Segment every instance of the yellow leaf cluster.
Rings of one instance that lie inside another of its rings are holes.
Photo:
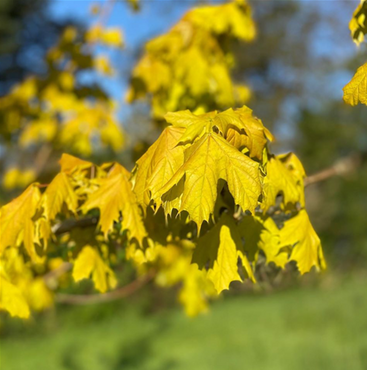
[[[191,263],[192,253],[192,248],[169,243],[167,246],[155,246],[155,264],[158,268],[158,273],[155,280],[159,286],[168,287],[181,283],[181,286],[178,295],[178,299],[183,306],[187,315],[192,317],[208,310],[208,298],[217,296],[211,281],[207,279],[204,272],[198,269],[197,265]]]
[[[47,147],[55,151],[66,150],[85,156],[89,156],[95,151],[108,147],[118,152],[123,146],[124,138],[120,123],[118,122],[116,105],[108,96],[102,87],[97,83],[92,85],[84,83],[80,76],[84,73],[102,72],[107,75],[112,75],[113,71],[106,54],[102,55],[92,52],[91,48],[80,42],[85,36],[84,32],[69,26],[64,32],[55,46],[51,48],[45,57],[44,62],[46,69],[42,76],[29,77],[17,85],[6,95],[0,98],[0,118],[1,122],[0,133],[5,140],[14,142],[12,157],[13,162],[20,158],[18,144],[29,155],[28,164],[34,166],[32,159],[40,148]],[[122,43],[120,30],[115,29],[101,30],[100,41],[113,47],[120,47]],[[9,173],[3,183],[7,187],[24,186],[24,182],[19,174]]]
[[[221,113],[215,112],[200,115],[196,115],[187,110],[174,113],[167,113],[166,120],[173,125],[165,129],[160,137],[137,163],[134,173],[134,189],[138,196],[138,201],[146,207],[152,199],[157,207],[162,206],[167,214],[171,214],[174,208],[180,212],[184,211],[188,212],[190,219],[196,222],[199,229],[204,221],[209,221],[214,209],[218,194],[219,180],[225,180],[236,204],[244,210],[254,211],[259,204],[259,198],[263,191],[262,178],[259,161],[262,157],[268,139],[273,140],[273,136],[252,113],[247,107],[235,110],[230,109]],[[233,135],[237,136],[237,141],[233,141]]]
[[[343,98],[346,103],[350,105],[354,106],[360,103],[367,105],[367,63],[360,67],[359,67],[356,73],[353,77],[351,81],[343,88],[344,94]],[[364,41],[365,36],[367,33],[367,0],[361,0],[360,4],[355,11],[351,20],[349,26],[353,40],[358,45]]]
[[[166,114],[168,124],[158,139],[137,162],[132,174],[116,162],[98,166],[67,154],[63,155],[60,161],[61,170],[48,186],[32,184],[17,198],[0,209],[0,254],[5,266],[14,265],[23,251],[28,262],[26,269],[20,268],[14,276],[7,271],[2,278],[5,282],[1,307],[14,315],[25,317],[29,315],[29,310],[49,307],[52,302],[52,295],[44,280],[35,277],[31,270],[35,265],[47,272],[51,265],[48,259],[61,246],[67,247],[68,253],[64,260],[75,263],[72,275],[75,281],[91,278],[97,290],[103,292],[116,286],[116,279],[108,261],[116,261],[116,247],[124,249],[124,259],[131,261],[140,275],[156,271],[156,284],[163,286],[181,285],[178,298],[189,316],[193,316],[207,309],[208,300],[230,287],[231,282],[247,279],[256,282],[256,268],[261,252],[266,256],[266,262],[283,269],[289,261],[295,261],[302,275],[315,267],[319,270],[325,267],[320,241],[311,224],[305,209],[303,183],[305,172],[300,160],[292,153],[275,156],[269,152],[268,143],[274,138],[248,107],[195,115],[188,110]],[[65,218],[70,225],[87,222],[87,227],[94,228],[98,217],[100,234],[63,231],[59,221]],[[43,298],[39,300],[33,298],[38,295]],[[28,276],[25,281],[19,276]],[[7,266],[4,271],[13,270]]]
[[[42,277],[36,277],[36,274],[33,272],[29,262],[25,262],[18,249],[14,248],[10,248],[0,257],[0,310],[6,310],[13,316],[24,318],[28,318],[30,314],[30,310],[43,310],[53,305],[53,294],[47,286]]]
[[[250,41],[254,39],[256,32],[249,5],[243,0],[239,0],[227,4],[198,7],[188,12],[169,32],[150,41],[145,48],[145,53],[133,71],[130,89],[127,95],[127,100],[131,102],[151,95],[152,110],[154,118],[161,119],[167,111],[175,111],[186,108],[194,110],[200,107],[207,111],[217,107],[221,108],[246,103],[249,96],[249,89],[241,85],[237,86],[232,81],[230,75],[233,57],[226,46],[230,40],[236,39],[244,41]]]

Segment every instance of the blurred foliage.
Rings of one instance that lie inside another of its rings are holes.
[[[1,0],[0,5],[0,96],[4,95],[14,83],[19,82],[28,75],[36,73],[41,74],[45,72],[45,65],[43,57],[47,49],[53,45],[63,30],[67,25],[71,25],[72,21],[67,19],[61,20],[56,20],[49,17],[48,10],[49,0]],[[77,25],[79,29],[82,26]]]
[[[1,144],[9,154],[2,164],[7,170],[3,175],[3,184],[4,188],[22,187],[39,176],[43,172],[49,156],[65,150],[88,157],[102,148],[109,148],[116,152],[122,148],[124,139],[116,114],[116,105],[99,83],[83,83],[82,75],[97,73],[108,76],[114,73],[107,54],[96,54],[92,52],[97,44],[105,47],[122,48],[123,42],[121,31],[117,29],[105,29],[97,24],[86,32],[81,32],[75,27],[66,28],[57,44],[49,49],[44,59],[46,70],[41,76],[33,76],[14,86],[8,94],[0,99],[0,122]]]
[[[161,119],[167,112],[188,109],[194,111],[199,109],[203,112],[235,106],[241,106],[249,100],[251,90],[245,85],[240,85],[231,80],[230,71],[235,63],[233,52],[235,41],[252,41],[256,34],[256,28],[251,16],[251,9],[245,0],[238,0],[222,5],[213,5],[195,8],[191,10],[168,32],[148,42],[145,47],[145,52],[132,73],[131,85],[127,95],[128,102],[143,98],[148,99],[151,104],[152,114],[155,119]]]
[[[310,174],[328,167],[339,159],[354,154],[362,154],[361,158],[355,158],[363,163],[356,171],[345,178],[332,178],[323,183],[313,186],[306,195],[311,213],[326,249],[326,253],[333,258],[336,265],[347,267],[357,265],[366,266],[367,250],[367,227],[363,215],[367,206],[367,171],[366,154],[367,136],[366,107],[349,108],[343,102],[325,103],[321,111],[303,111],[299,120],[299,132],[297,140],[298,152]]]

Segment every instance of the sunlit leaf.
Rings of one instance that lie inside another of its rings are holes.
[[[306,211],[302,209],[298,214],[284,223],[284,227],[280,231],[280,247],[294,246],[289,259],[296,261],[300,273],[303,274],[310,271],[314,265],[317,269],[326,269],[326,264],[324,259],[320,240],[312,226]]]
[[[367,105],[367,63],[360,67],[359,67],[356,73],[350,82],[343,88],[344,94],[344,101],[350,105],[354,106],[360,103]]]
[[[129,179],[131,174],[119,164],[115,164],[113,168],[110,172],[107,178],[98,179],[100,186],[98,190],[91,194],[89,198],[81,208],[85,213],[94,208],[99,208],[100,214],[99,225],[106,238],[108,234],[113,228],[113,223],[120,221],[120,213],[122,213],[122,228],[129,231],[130,240],[134,238],[141,244],[146,235],[146,231],[143,222],[140,209],[136,199],[135,194],[132,189],[132,185]]]
[[[164,195],[182,180],[184,183],[178,212],[187,211],[191,219],[197,223],[199,229],[204,221],[209,221],[210,216],[213,212],[216,199],[218,194],[217,189],[219,178],[227,181],[230,193],[233,195],[235,202],[244,210],[248,210],[253,213],[257,205],[259,196],[261,193],[261,188],[259,176],[259,164],[240,152],[223,139],[221,136],[213,132],[205,135],[185,151],[185,162],[169,181],[159,191],[164,205],[165,200]]]
[[[73,277],[76,282],[81,281],[79,280],[87,279],[91,276],[94,283],[95,288],[102,293],[106,292],[108,288],[116,288],[117,282],[115,276],[113,272],[110,268],[102,259],[100,255],[96,249],[89,246],[85,246],[79,254],[74,264],[73,273]]]

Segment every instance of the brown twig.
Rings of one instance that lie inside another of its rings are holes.
[[[98,221],[98,217],[87,217],[89,218],[75,219],[71,219],[57,224],[52,227],[52,232],[56,235],[60,235],[70,231],[75,228],[85,228],[97,225]]]
[[[342,158],[335,162],[335,164],[328,168],[309,176],[305,178],[304,183],[305,187],[325,180],[335,176],[344,176],[348,174],[352,173],[362,164],[363,160],[363,155],[356,153],[354,153],[347,157]]]
[[[55,299],[58,303],[74,305],[85,305],[92,304],[109,302],[117,300],[129,296],[144,286],[154,278],[155,273],[151,272],[144,276],[135,280],[127,285],[118,289],[102,294],[84,295],[62,294],[56,294]]]

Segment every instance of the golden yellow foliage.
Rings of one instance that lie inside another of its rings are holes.
[[[205,6],[196,8],[188,12],[169,32],[150,41],[145,48],[145,53],[133,71],[130,89],[127,95],[128,102],[147,97],[151,94],[152,111],[155,118],[161,119],[167,111],[175,111],[188,108],[194,110],[199,107],[210,110],[216,107],[221,108],[246,103],[249,96],[248,88],[234,84],[230,78],[233,56],[225,47],[230,40],[237,39],[244,41],[250,41],[254,39],[256,32],[249,5],[245,0],[239,0],[226,4]]]
[[[76,282],[81,281],[79,280],[88,279],[91,275],[96,289],[102,293],[106,292],[108,288],[116,288],[117,282],[115,276],[113,272],[110,268],[102,259],[100,255],[96,249],[89,246],[85,246],[79,254],[74,264],[73,273],[73,277]]]
[[[240,258],[245,273],[252,281],[256,282],[252,268],[247,258],[246,253],[243,247],[240,234],[234,221],[229,216],[224,215],[219,223],[205,235],[198,239],[197,245],[194,252],[193,258],[193,262],[197,263],[200,269],[207,267],[207,278],[211,280],[218,294],[223,290],[228,289],[231,281],[243,281],[238,271],[238,259]]]
[[[118,163],[108,163],[98,166],[65,153],[60,160],[61,172],[47,185],[33,184],[20,196],[1,208],[0,240],[1,262],[6,291],[1,307],[14,315],[26,317],[30,309],[44,309],[52,305],[53,295],[50,286],[57,290],[59,283],[48,284],[35,270],[44,272],[59,268],[54,266],[55,253],[66,247],[69,252],[57,261],[74,262],[73,275],[75,282],[91,277],[97,290],[104,292],[115,287],[117,282],[108,260],[118,261],[117,248],[124,251],[124,259],[132,262],[139,274],[156,273],[155,282],[162,286],[180,285],[178,298],[188,315],[193,316],[207,309],[208,301],[230,287],[231,281],[241,281],[246,277],[256,283],[256,265],[260,262],[259,255],[264,252],[267,264],[273,262],[277,268],[284,268],[289,261],[295,260],[302,275],[314,267],[321,269],[325,267],[320,241],[312,227],[304,207],[303,181],[305,172],[299,160],[293,153],[273,157],[266,144],[274,138],[247,106],[240,109],[202,114],[194,114],[187,110],[165,115],[169,125],[157,140],[137,162],[132,175]],[[73,232],[73,228],[83,227],[94,228],[98,217],[101,234]],[[26,251],[26,263],[23,259],[22,245]],[[282,202],[277,202],[278,194],[282,194]],[[173,214],[180,217],[166,217]],[[90,212],[91,216],[83,217]]]
[[[294,246],[291,254],[289,260],[293,260],[297,262],[298,270],[303,274],[309,271],[314,266],[318,269],[326,269],[326,264],[324,259],[320,240],[312,226],[305,210],[301,210],[297,215],[285,222],[284,226],[280,231],[280,248],[288,246]]]
[[[14,247],[19,246],[23,241],[29,255],[33,258],[36,258],[36,253],[34,249],[35,236],[33,216],[35,215],[41,195],[39,190],[37,184],[32,184],[18,197],[6,205],[0,208],[0,256],[7,247]]]
[[[99,225],[106,238],[108,234],[113,228],[113,223],[120,221],[120,211],[122,215],[122,230],[128,230],[130,239],[134,238],[141,244],[146,235],[146,231],[143,222],[139,206],[137,202],[136,197],[132,190],[132,185],[129,179],[131,174],[119,164],[115,164],[107,178],[103,178],[99,180],[99,189],[92,193],[86,203],[81,207],[85,213],[94,208],[100,208],[100,218]]]

